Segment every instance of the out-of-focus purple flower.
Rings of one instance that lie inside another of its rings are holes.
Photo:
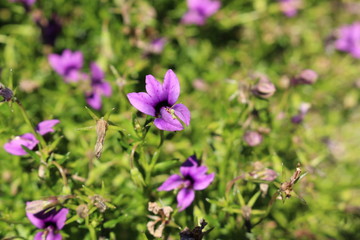
[[[179,211],[182,211],[191,205],[195,197],[195,190],[203,190],[209,186],[214,179],[215,173],[210,174],[206,174],[208,169],[204,166],[199,166],[196,156],[191,156],[183,163],[180,169],[182,176],[175,174],[170,176],[158,189],[160,191],[170,191],[179,187],[180,191],[178,193],[177,198]]]
[[[80,51],[72,52],[71,50],[67,49],[66,48],[61,55],[55,54],[51,54],[48,56],[48,60],[52,68],[60,75],[64,77],[65,82],[75,82],[83,78],[84,74],[80,72],[80,70],[83,66],[83,55]]]
[[[305,116],[309,110],[311,106],[309,103],[302,103],[300,106],[298,115],[292,117],[291,119],[292,123],[296,124],[300,124],[303,120]]]
[[[112,93],[111,85],[107,82],[104,79],[104,73],[99,66],[95,63],[91,63],[90,67],[91,71],[91,90],[90,92],[86,94],[86,100],[89,105],[93,108],[98,110],[101,109],[102,103],[101,97],[103,96],[110,97]]]
[[[28,153],[21,147],[23,146],[31,150],[35,148],[35,147],[38,143],[39,142],[32,133],[27,133],[20,136],[17,136],[13,139],[7,143],[4,144],[4,149],[9,153],[13,155],[17,155],[20,156],[25,155]]]
[[[292,85],[307,84],[313,84],[317,81],[318,77],[318,74],[314,71],[310,69],[305,69],[297,76],[291,79],[291,83]]]
[[[36,1],[37,0],[8,0],[11,2],[19,2],[23,4],[27,7],[31,7]]]
[[[217,12],[221,5],[220,1],[206,0],[187,0],[188,12],[185,13],[181,20],[181,22],[185,24],[189,24],[204,25],[208,17],[212,15]]]
[[[56,119],[51,119],[53,120],[46,120],[41,122],[37,125],[36,130],[39,134],[44,135],[50,132],[54,132],[55,130],[53,128],[54,126],[60,122],[60,121]]]
[[[45,231],[39,232],[35,235],[34,240],[61,240],[63,236],[58,232],[64,227],[67,215],[69,211],[68,209],[64,208],[57,210],[54,208],[50,210],[46,209],[34,214],[27,212],[26,214],[28,218],[34,226],[40,229],[44,229]],[[31,203],[32,202],[27,202],[27,205]]]
[[[279,0],[280,8],[284,15],[288,17],[292,17],[296,16],[299,8],[301,4],[301,0]]]
[[[57,36],[61,33],[62,27],[60,20],[56,15],[52,15],[50,19],[46,19],[43,15],[41,11],[39,11],[34,13],[34,20],[39,28],[41,29],[41,34],[43,43],[49,45],[54,46]]]
[[[355,22],[355,23],[348,25],[342,26],[342,27],[338,29],[338,38],[335,43],[335,46],[338,50],[350,53],[354,58],[360,58],[360,22]]]
[[[156,117],[154,123],[157,128],[161,130],[172,131],[179,131],[185,129],[179,119],[185,124],[190,125],[190,112],[186,106],[182,104],[175,104],[178,99],[180,92],[180,86],[177,77],[173,71],[170,68],[165,75],[163,85],[159,82],[151,75],[146,75],[146,92],[134,93],[129,93],[127,96],[131,104],[140,111],[148,115]]]
[[[152,41],[151,42],[149,46],[148,52],[154,54],[160,54],[162,52],[167,41],[166,38],[162,38],[164,37],[155,39]]]
[[[244,136],[244,140],[249,146],[253,147],[258,145],[262,142],[263,138],[261,134],[259,132],[255,131],[247,131]]]
[[[253,94],[261,98],[268,98],[272,96],[276,91],[275,85],[264,75],[263,75],[261,76],[260,77],[259,82],[251,89]]]

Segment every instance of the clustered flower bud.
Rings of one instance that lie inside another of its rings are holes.
[[[309,84],[313,84],[316,82],[318,78],[318,74],[314,71],[310,69],[305,69],[297,76],[291,79],[291,84],[294,85]]]
[[[258,83],[252,88],[252,93],[257,96],[261,98],[268,98],[272,96],[275,92],[276,90],[275,86],[267,77],[263,76],[264,77],[260,77],[260,79]]]

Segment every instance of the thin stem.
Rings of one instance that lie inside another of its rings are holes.
[[[25,109],[21,103],[18,99],[15,99],[15,102],[19,107],[21,111],[23,117],[25,121],[30,127],[32,131],[36,137],[40,141],[39,144],[39,148],[40,150],[43,149],[46,144],[45,141],[41,135],[36,131],[34,126],[31,121],[30,118],[27,113]]]
[[[61,175],[63,180],[64,186],[67,186],[68,185],[67,180],[66,174],[65,173],[62,167],[63,166],[60,166],[57,162],[53,161],[49,164],[55,165],[59,171]]]

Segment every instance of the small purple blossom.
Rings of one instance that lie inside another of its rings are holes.
[[[63,236],[58,232],[64,227],[67,215],[69,211],[68,209],[64,208],[57,210],[54,208],[50,210],[49,209],[43,210],[35,214],[27,212],[26,214],[28,218],[34,226],[40,229],[44,229],[45,231],[39,232],[35,235],[34,240],[61,240]],[[32,202],[27,202],[27,205],[31,203]]]
[[[279,0],[280,8],[284,15],[288,17],[293,17],[297,15],[298,11],[299,8],[301,4],[301,0]]]
[[[303,120],[305,116],[309,110],[311,105],[308,103],[302,103],[300,106],[298,115],[292,117],[291,119],[292,123],[296,124],[300,124]]]
[[[140,111],[148,115],[155,117],[154,123],[157,128],[161,130],[172,131],[179,131],[185,129],[179,119],[186,125],[190,125],[190,112],[186,106],[182,104],[174,104],[177,102],[180,92],[180,87],[178,79],[174,72],[171,69],[166,72],[163,85],[159,82],[151,75],[146,75],[146,92],[134,93],[129,93],[127,96],[131,104]]]
[[[75,82],[83,78],[83,73],[80,72],[80,70],[83,66],[83,54],[79,51],[72,52],[71,50],[67,49],[66,48],[61,55],[55,54],[51,54],[48,56],[48,60],[51,66],[57,73],[63,77],[64,77],[65,82]]]
[[[17,136],[13,139],[7,143],[4,144],[4,149],[9,153],[13,155],[17,155],[20,156],[25,155],[28,153],[21,147],[23,146],[31,150],[35,148],[39,141],[36,138],[32,133],[27,133],[20,136]]]
[[[217,12],[221,5],[220,1],[206,0],[187,0],[188,11],[185,13],[181,20],[181,22],[185,24],[189,24],[204,25],[208,17],[212,15]]]
[[[170,191],[177,188],[180,189],[177,196],[178,205],[179,211],[182,211],[191,205],[195,197],[195,190],[203,190],[209,186],[214,179],[215,173],[210,174],[206,174],[208,168],[204,166],[199,166],[196,156],[191,156],[183,163],[180,169],[182,176],[175,174],[170,176],[158,189],[158,191]]]
[[[249,146],[253,147],[258,145],[262,142],[263,138],[261,134],[259,132],[255,131],[247,131],[244,136],[244,140]]]
[[[338,28],[338,38],[335,43],[335,46],[338,50],[350,53],[354,58],[360,58],[360,22],[355,22],[354,24],[342,26],[339,30]]]
[[[46,120],[41,122],[37,125],[36,130],[40,135],[44,135],[50,132],[54,132],[55,130],[53,128],[54,126],[60,122],[60,121],[56,119],[51,119],[53,120]]]
[[[153,42],[152,40],[149,46],[148,52],[154,54],[160,54],[162,52],[167,41],[166,38],[161,37],[161,38],[154,39]]]
[[[89,105],[93,108],[97,110],[101,109],[102,103],[101,97],[103,96],[110,97],[112,93],[111,85],[108,82],[104,81],[104,73],[99,66],[95,63],[91,63],[90,65],[91,73],[91,91],[88,93],[86,93],[86,100]]]

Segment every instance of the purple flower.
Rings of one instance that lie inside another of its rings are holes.
[[[179,211],[182,211],[191,205],[195,197],[195,190],[203,190],[208,187],[215,177],[215,173],[209,174],[205,174],[208,169],[204,166],[199,166],[197,161],[196,156],[191,156],[183,163],[180,169],[182,176],[175,174],[170,176],[158,189],[160,191],[170,191],[177,188],[181,189],[178,193],[177,198]]]
[[[74,52],[70,52],[72,51],[67,49],[63,51],[62,55],[52,54],[48,55],[48,60],[51,66],[59,75],[63,76],[65,81],[68,82],[75,82],[83,78],[83,73],[80,72],[80,70],[83,66],[83,55],[82,53],[78,51]]]
[[[54,46],[56,39],[61,32],[62,28],[62,26],[59,17],[56,17],[58,16],[54,14],[48,20],[45,16],[44,18],[42,11],[39,11],[34,14],[35,15],[34,20],[41,31],[42,41],[44,44],[48,44],[49,45]]]
[[[284,15],[288,17],[293,17],[296,15],[297,15],[298,10],[301,4],[301,0],[279,0],[280,8]]]
[[[346,25],[342,27],[338,30],[338,38],[335,43],[335,46],[338,50],[350,53],[354,58],[360,58],[360,22],[356,22],[350,25]]]
[[[255,131],[247,131],[244,136],[244,139],[247,144],[252,147],[259,145],[262,142],[263,138],[261,134],[259,132]]]
[[[190,112],[186,106],[182,104],[175,104],[178,99],[180,92],[180,86],[176,75],[172,70],[168,70],[165,75],[163,85],[159,82],[151,75],[146,76],[146,92],[134,93],[129,93],[127,96],[131,104],[140,111],[148,115],[156,117],[154,123],[157,128],[161,130],[172,131],[179,131],[185,129],[179,119],[188,126],[190,122]]]
[[[62,238],[61,234],[57,232],[64,227],[67,215],[69,211],[68,209],[64,208],[58,211],[54,208],[50,210],[49,209],[43,210],[35,214],[27,212],[26,214],[28,218],[34,226],[40,229],[44,229],[45,231],[39,232],[35,235],[34,240],[61,240]],[[27,205],[31,203],[32,202],[27,202]]]
[[[91,90],[90,92],[86,94],[86,99],[88,104],[93,108],[98,110],[100,109],[102,105],[101,96],[111,97],[112,91],[111,86],[108,82],[104,81],[104,73],[96,63],[91,63],[90,67],[91,71]]]
[[[313,84],[317,81],[318,77],[318,74],[314,71],[310,69],[306,69],[302,71],[301,72],[298,76],[297,76],[291,79],[291,83],[292,85],[307,84]]]
[[[158,38],[156,39],[155,39],[150,43],[148,51],[150,52],[148,53],[159,54],[162,52],[167,41],[166,38]]]
[[[190,9],[184,15],[181,20],[181,22],[185,24],[189,24],[204,25],[207,18],[217,12],[221,5],[219,1],[205,0],[187,0],[188,9]]]
[[[36,130],[39,134],[44,135],[50,132],[54,132],[55,130],[53,128],[54,126],[60,122],[60,121],[56,119],[51,119],[53,120],[46,120],[41,122],[37,125]]]
[[[309,110],[311,105],[308,103],[302,103],[300,106],[298,115],[292,117],[291,119],[292,123],[296,124],[300,124],[303,120],[305,116]]]
[[[30,7],[37,1],[35,0],[10,0],[10,2],[18,2],[23,3],[26,7]]]
[[[23,146],[31,150],[35,148],[35,147],[38,143],[39,142],[32,133],[27,133],[20,136],[17,136],[9,142],[7,143],[5,143],[4,148],[7,152],[13,155],[17,155],[20,156],[25,155],[28,153],[21,147]]]

